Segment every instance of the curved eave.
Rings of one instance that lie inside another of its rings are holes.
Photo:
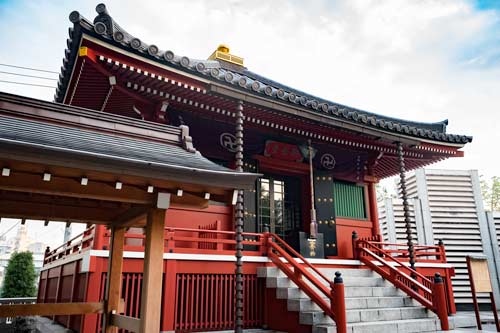
[[[215,87],[219,87],[239,92],[248,97],[246,101],[253,100],[249,97],[257,98],[253,101],[267,101],[274,105],[280,105],[291,109],[298,113],[320,116],[318,121],[333,120],[342,127],[351,127],[356,131],[368,132],[391,139],[406,139],[408,144],[419,144],[420,142],[439,143],[455,147],[461,147],[472,141],[472,137],[445,133],[447,121],[436,123],[419,123],[383,116],[352,108],[304,94],[300,96],[292,91],[285,91],[286,86],[269,85],[242,74],[242,72],[234,72],[216,65],[209,61],[191,59],[187,57],[180,57],[169,51],[160,51],[156,46],[145,44],[122,29],[111,19],[115,33],[119,32],[124,36],[120,43],[114,35],[98,34],[94,24],[81,16],[75,11],[69,16],[73,16],[74,28],[70,30],[68,44],[55,97],[55,102],[64,102],[71,81],[75,63],[78,55],[78,50],[84,38],[141,61],[146,61],[153,65],[194,79]],[[269,84],[275,82],[268,79]]]
[[[106,172],[115,172],[120,174],[160,180],[173,181],[227,190],[240,189],[249,189],[253,187],[256,179],[262,175],[251,173],[230,172],[186,167],[176,165],[152,162],[115,156],[102,155],[89,152],[78,151],[51,146],[0,139],[1,144],[0,152],[8,153],[9,157],[21,161],[37,163],[48,160],[52,163],[68,167],[77,167],[85,169]]]

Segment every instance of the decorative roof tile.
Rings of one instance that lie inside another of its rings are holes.
[[[138,38],[131,35],[117,24],[109,14],[104,4],[100,4],[95,8],[98,14],[92,23],[75,11],[70,14],[70,21],[74,23],[74,28],[69,30],[68,48],[65,53],[61,74],[55,96],[55,101],[62,102],[70,79],[72,66],[74,65],[82,32],[86,33],[126,50],[154,60],[160,63],[193,73],[200,76],[242,89],[251,94],[257,94],[269,99],[277,99],[336,118],[340,117],[359,124],[388,131],[402,133],[422,138],[430,138],[437,141],[464,144],[472,141],[472,137],[463,135],[446,134],[447,120],[435,123],[424,123],[405,120],[381,115],[357,109],[317,97],[279,83],[250,71],[247,68],[215,60],[199,60],[177,55],[172,50],[162,51],[155,45],[148,45]]]

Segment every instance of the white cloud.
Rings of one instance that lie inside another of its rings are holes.
[[[437,121],[450,118],[449,132],[474,135],[474,142],[466,147],[466,158],[446,161],[437,166],[460,168],[476,168],[487,175],[499,174],[496,167],[500,159],[493,148],[500,139],[496,126],[500,119],[497,109],[500,104],[500,62],[490,60],[499,55],[498,48],[491,40],[499,21],[498,11],[477,11],[469,1],[450,0],[402,1],[398,0],[376,1],[357,0],[334,1],[204,1],[198,0],[142,1],[139,6],[137,1],[107,1],[107,7],[118,23],[147,43],[154,43],[163,49],[171,49],[177,54],[206,58],[220,42],[228,44],[234,53],[243,56],[249,69],[286,84],[334,101],[378,113],[421,121]],[[0,45],[0,61],[59,70],[70,23],[67,18],[70,11],[76,9],[93,20],[95,2],[83,1],[78,4],[36,2],[16,3],[14,9],[0,8]],[[51,100],[52,90],[10,86],[0,83],[0,89]]]

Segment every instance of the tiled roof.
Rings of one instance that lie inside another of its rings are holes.
[[[294,106],[320,113],[330,117],[344,120],[364,126],[381,130],[439,142],[463,144],[473,141],[471,136],[450,134],[446,133],[447,120],[436,123],[426,123],[409,121],[381,115],[357,109],[314,96],[274,81],[252,72],[244,67],[215,60],[199,60],[177,55],[172,50],[162,51],[156,45],[148,44],[133,36],[120,27],[109,14],[104,4],[100,4],[95,8],[98,14],[93,22],[83,17],[76,11],[72,12],[69,17],[74,26],[69,32],[68,46],[61,70],[60,80],[54,97],[57,102],[62,102],[71,77],[71,69],[75,62],[82,32],[86,33],[128,51],[138,54],[155,61],[205,78],[215,82],[235,87],[248,93],[274,100],[279,100]]]
[[[46,102],[10,94],[0,93],[0,103],[3,107],[0,111],[0,145],[3,149],[14,147],[16,151],[26,150],[33,151],[40,156],[47,156],[47,154],[63,154],[69,158],[93,161],[102,165],[109,164],[121,172],[129,166],[140,171],[141,174],[151,177],[153,173],[165,178],[174,177],[178,180],[182,177],[191,181],[196,177],[199,184],[217,185],[222,188],[232,188],[236,182],[246,187],[252,185],[258,175],[245,172],[237,172],[210,161],[192,147],[187,128],[156,124],[141,120],[130,120],[124,117],[81,108]],[[36,111],[24,112],[25,109]]]

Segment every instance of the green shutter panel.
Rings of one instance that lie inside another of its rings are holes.
[[[366,212],[364,192],[364,187],[355,184],[338,181],[335,181],[333,185],[335,202],[335,208],[338,216],[343,217],[357,219],[366,219]]]

